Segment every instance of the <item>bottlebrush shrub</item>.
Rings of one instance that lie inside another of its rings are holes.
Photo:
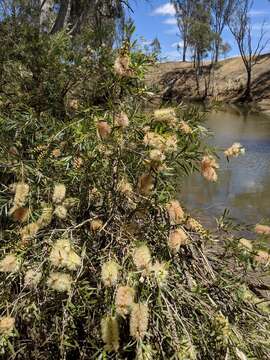
[[[53,70],[60,62],[58,78],[67,77],[66,66],[81,66],[77,71],[85,75],[92,74],[86,87],[86,77],[78,77],[74,86],[64,100],[72,95],[74,104],[63,112],[52,112],[48,102],[44,101],[43,85],[56,92],[56,99],[60,97],[60,87],[54,87],[55,79],[50,77],[40,78],[40,93],[31,94],[31,101],[23,103],[14,95],[9,106],[2,106],[0,117],[1,244],[0,253],[0,350],[5,359],[174,359],[236,359],[239,353],[244,358],[268,359],[269,351],[269,316],[246,297],[239,296],[239,280],[224,260],[205,252],[206,233],[199,226],[190,226],[190,218],[180,201],[176,200],[175,188],[182,178],[196,169],[200,170],[203,156],[209,154],[201,143],[201,115],[198,110],[182,107],[159,112],[141,111],[149,94],[142,80],[148,60],[143,54],[133,53],[130,45],[126,43],[121,50],[96,59],[97,63],[67,63],[50,53]],[[24,222],[13,216],[14,206],[19,212],[29,214]],[[119,64],[128,64],[128,71],[115,72],[114,59]],[[44,43],[57,52],[57,39],[53,38]],[[106,94],[97,101],[94,89],[107,89]],[[182,131],[181,121],[185,121],[191,129],[187,132]],[[23,100],[29,95],[26,87],[20,90]],[[42,96],[42,111],[36,109]],[[119,113],[125,121],[119,124]],[[174,122],[167,121],[174,113]],[[45,61],[49,55],[44,51]],[[156,116],[162,112],[162,118]]]

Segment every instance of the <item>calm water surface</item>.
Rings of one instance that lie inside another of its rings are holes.
[[[225,108],[227,109],[209,114],[205,125],[214,135],[206,140],[208,143],[219,148],[220,161],[219,178],[217,184],[209,183],[198,174],[192,175],[183,185],[181,198],[188,209],[194,214],[204,217],[211,215],[217,217],[221,216],[225,208],[230,209],[230,213],[236,220],[247,223],[254,223],[263,219],[270,219],[270,117],[260,114],[250,114],[245,111],[241,111],[236,108]],[[246,148],[246,154],[233,159],[228,163],[226,159],[223,155],[223,150],[232,145],[235,142],[239,142]]]

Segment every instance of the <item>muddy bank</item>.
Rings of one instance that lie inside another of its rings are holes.
[[[200,95],[197,91],[195,71],[191,62],[168,62],[158,64],[150,69],[147,75],[147,84],[154,87],[158,92],[160,98],[165,101],[174,100],[178,102],[189,100],[200,100],[205,99],[206,76],[202,76],[200,83]],[[237,103],[241,97],[245,88],[246,80],[246,72],[241,58],[237,57],[220,61],[211,77],[211,81],[209,86],[207,99],[220,101],[228,103]],[[261,57],[259,63],[253,68],[252,83],[252,87],[253,103],[251,104],[254,109],[270,114],[270,54]],[[203,71],[207,74],[207,63]]]

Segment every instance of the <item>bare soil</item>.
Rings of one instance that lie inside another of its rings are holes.
[[[191,62],[168,62],[164,63],[160,63],[149,69],[146,79],[148,85],[154,86],[158,91],[159,96],[164,100],[174,100],[179,101],[186,100],[205,99],[205,78],[203,75],[200,81],[200,94],[197,93],[195,71]],[[239,102],[244,91],[246,82],[246,73],[241,56],[220,61],[217,65],[215,70],[212,76],[207,98],[211,100],[216,100],[226,102]],[[252,86],[253,104],[260,110],[270,113],[270,53],[260,57],[258,64],[254,65],[252,76]],[[206,62],[203,69],[206,74],[208,65]]]

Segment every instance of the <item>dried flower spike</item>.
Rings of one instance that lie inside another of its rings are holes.
[[[261,250],[260,250],[258,251],[257,252],[257,253],[254,258],[256,262],[257,262],[264,265],[270,264],[270,256],[269,252]]]
[[[40,225],[37,223],[30,223],[22,228],[20,232],[21,240],[23,243],[27,242],[35,237],[37,233],[40,228]]]
[[[270,235],[270,226],[258,224],[256,224],[255,229],[255,231],[257,234]]]
[[[217,176],[216,169],[220,168],[219,167],[219,166],[213,157],[209,156],[204,156],[201,162],[201,170],[203,177],[209,181],[214,182],[218,181],[217,180]]]
[[[99,121],[97,125],[97,130],[99,135],[102,140],[107,139],[111,133],[111,128],[109,124],[105,121]]]
[[[7,254],[0,262],[0,272],[5,272],[14,273],[18,271],[20,266],[20,263],[17,257],[13,254]]]
[[[12,333],[14,329],[15,325],[15,318],[8,316],[3,316],[5,317],[0,317],[0,333],[1,335],[10,336]]]
[[[148,173],[145,173],[139,177],[138,184],[138,190],[140,194],[144,195],[148,195],[152,190],[154,186],[154,179],[152,175]]]
[[[116,114],[114,118],[115,124],[120,127],[124,128],[128,127],[129,123],[129,119],[126,113],[125,112],[121,112],[117,114]]]
[[[56,184],[54,188],[53,196],[52,199],[55,204],[59,204],[64,200],[66,193],[66,188],[64,184]]]
[[[142,303],[137,303],[139,304],[133,304],[131,312],[130,321],[130,335],[136,339],[137,340],[143,339],[146,334],[148,326],[149,314],[148,307],[147,305]]]
[[[13,212],[12,216],[15,221],[18,221],[22,223],[26,222],[29,218],[29,214],[30,212],[29,208],[21,207],[20,207]]]
[[[95,232],[99,230],[103,227],[104,224],[102,220],[100,219],[95,219],[91,221],[90,224],[90,229]]]
[[[128,55],[124,54],[121,54],[117,56],[117,57],[114,64],[114,72],[118,75],[122,77],[126,77],[131,75],[132,73],[131,69],[130,68],[130,59]]]
[[[151,254],[149,249],[146,245],[142,245],[136,248],[135,249],[133,255],[133,260],[136,267],[140,270],[148,268],[150,264],[151,260]]]
[[[9,212],[9,215],[11,215],[18,209],[24,206],[28,195],[29,193],[29,185],[25,183],[21,182],[15,185],[15,194],[13,202],[13,205]]]
[[[128,314],[132,305],[134,301],[135,291],[134,289],[128,286],[120,286],[117,290],[115,303],[116,305],[116,312],[121,315],[124,316]]]
[[[168,241],[168,245],[170,249],[174,254],[178,252],[179,248],[184,245],[188,244],[188,237],[185,232],[181,229],[176,229],[172,231],[171,230]]]
[[[103,280],[104,285],[109,287],[113,286],[117,283],[118,277],[118,273],[119,265],[114,261],[112,260],[107,262],[102,265],[101,276],[102,282]]]
[[[116,317],[108,316],[104,318],[103,318],[101,322],[101,327],[102,339],[105,344],[105,350],[109,352],[113,351],[117,352],[119,348],[119,329],[118,322]]]
[[[182,223],[184,219],[184,212],[178,200],[171,200],[166,206],[167,211],[169,216],[170,224],[173,225],[178,225]]]

